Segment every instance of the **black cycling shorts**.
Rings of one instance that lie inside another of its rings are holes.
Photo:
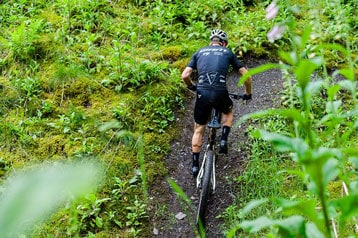
[[[197,96],[195,104],[194,113],[194,119],[197,124],[202,125],[207,124],[210,118],[211,114],[213,108],[222,112],[225,114],[231,112],[233,105],[231,98],[230,98],[227,90],[200,89],[197,89]]]

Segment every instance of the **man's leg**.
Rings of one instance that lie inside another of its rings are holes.
[[[231,111],[227,114],[222,114],[222,124],[223,124],[221,141],[220,144],[220,148],[219,153],[223,154],[227,154],[228,152],[227,142],[230,131],[233,121],[233,112]]]
[[[192,170],[192,174],[196,177],[199,171],[199,157],[200,153],[204,134],[206,125],[200,125],[196,123],[195,123],[193,136],[192,139],[192,151],[193,157]]]

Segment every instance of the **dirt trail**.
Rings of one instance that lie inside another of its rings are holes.
[[[227,156],[218,156],[216,169],[217,187],[216,191],[209,203],[208,211],[206,236],[210,238],[213,237],[225,237],[220,229],[222,221],[218,216],[230,205],[237,195],[237,186],[235,183],[234,178],[238,177],[244,169],[245,162],[250,159],[244,148],[246,139],[245,132],[248,125],[245,124],[237,128],[232,128],[229,138],[229,152]],[[166,237],[170,238],[179,237],[195,237],[191,222],[195,219],[195,210],[190,209],[178,198],[169,185],[166,178],[159,178],[155,186],[151,189],[150,193],[152,213],[150,217],[153,231],[151,237]],[[180,136],[172,144],[172,152],[165,157],[165,163],[169,172],[168,176],[176,182],[191,200],[194,206],[197,206],[198,198],[198,193],[195,185],[195,181],[190,172],[191,164],[191,139],[193,127],[193,110],[195,95],[188,92],[188,98],[184,112],[178,116],[178,124],[182,131]],[[282,88],[282,77],[279,70],[270,70],[257,75],[253,76],[253,99],[246,104],[241,101],[234,100],[234,116],[236,122],[239,117],[249,113],[269,108],[277,107],[279,102],[279,93]],[[230,92],[243,93],[243,88],[237,88],[237,84],[239,77],[236,73],[229,76],[229,83],[228,87]],[[244,62],[247,67],[252,68],[269,62],[263,59],[247,59]],[[178,219],[174,216],[182,212],[186,215],[183,219]],[[221,136],[221,130],[219,130],[217,135]],[[206,137],[204,137],[204,143],[206,143]]]

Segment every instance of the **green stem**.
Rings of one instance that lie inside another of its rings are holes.
[[[305,91],[302,87],[303,97],[303,108],[305,115],[306,122],[303,129],[305,131],[309,147],[313,150],[315,149],[316,145],[312,131],[312,121],[310,117],[310,109],[308,100],[305,94]],[[324,175],[321,175],[317,185],[318,185],[319,190],[318,195],[322,205],[323,214],[324,218],[325,230],[324,228],[325,236],[327,237],[331,237],[330,234],[330,223],[328,214],[327,203],[325,193],[324,184],[322,180],[323,176]],[[322,167],[319,168],[319,170],[322,171]]]
[[[325,192],[322,179],[320,181],[319,188],[319,197],[321,201],[323,214],[324,218],[325,230],[325,236],[330,238],[331,237],[330,232],[330,222],[328,214],[327,203],[326,199]],[[320,177],[322,178],[322,176]]]

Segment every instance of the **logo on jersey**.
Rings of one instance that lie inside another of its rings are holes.
[[[225,48],[206,48],[202,49],[198,52],[204,56],[207,56],[211,54],[212,52],[215,55],[222,55],[227,52],[227,49]]]

